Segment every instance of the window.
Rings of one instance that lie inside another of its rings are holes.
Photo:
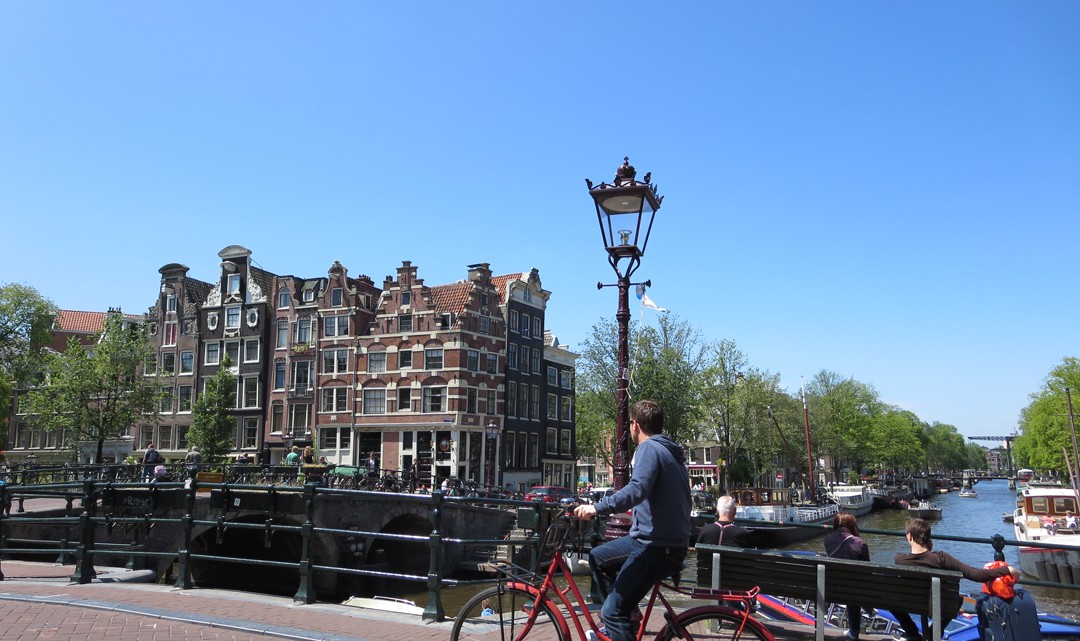
[[[288,345],[288,333],[289,323],[288,319],[283,318],[277,320],[276,343],[276,348],[286,348]]]
[[[259,376],[246,376],[242,378],[242,388],[241,392],[243,408],[255,408],[259,407]]]
[[[531,374],[539,374],[541,365],[541,354],[539,349],[532,349]]]
[[[172,346],[176,345],[178,326],[177,321],[168,321],[164,323],[164,329],[163,346]]]
[[[247,312],[247,325],[250,327],[256,327],[258,323],[258,319],[259,315],[258,310],[254,308],[250,308]]]
[[[467,393],[466,412],[474,414],[478,412],[477,408],[478,402],[478,390],[474,388],[468,388]]]
[[[190,412],[192,408],[193,394],[193,387],[190,385],[181,385],[178,389],[178,412]]]
[[[176,354],[173,352],[166,352],[161,354],[161,366],[160,373],[163,375],[170,376],[175,373],[175,362]]]
[[[530,401],[530,419],[539,419],[540,415],[539,411],[540,395],[540,387],[533,385]]]
[[[225,325],[226,329],[232,329],[239,328],[241,324],[241,306],[231,306],[226,308],[226,320]]]
[[[295,342],[301,344],[307,344],[311,342],[311,318],[306,316],[298,319],[295,330]]]
[[[289,411],[289,426],[293,433],[300,432],[306,432],[309,425],[310,409],[310,404],[291,404]]]
[[[347,397],[348,387],[333,387],[322,389],[322,412],[343,412],[347,411]]]
[[[386,372],[386,352],[369,352],[368,357],[368,364],[367,371],[370,373],[382,373]]]
[[[325,374],[339,374],[347,372],[349,368],[348,357],[349,352],[348,349],[333,349],[322,351],[322,372]]]
[[[511,310],[509,317],[509,328],[510,332],[517,333],[518,331],[518,312],[515,310]]]
[[[251,363],[259,362],[260,358],[260,339],[256,338],[246,339],[245,342],[244,362]]]
[[[280,402],[276,402],[272,404],[271,421],[271,433],[282,433],[283,417],[284,413],[283,408],[283,404]]]
[[[510,381],[512,382],[508,382],[507,395],[506,399],[507,401],[507,415],[513,417],[517,417],[517,398],[518,386],[517,382]]]
[[[229,359],[231,367],[238,367],[240,360],[240,341],[227,341],[225,344],[225,356]]]
[[[703,450],[703,464],[712,464],[712,448],[706,446]]]
[[[422,412],[428,413],[441,412],[445,411],[445,402],[446,388],[439,386],[423,387],[422,402]]]
[[[230,274],[227,278],[227,290],[229,294],[240,293],[241,278],[239,274]]]
[[[552,420],[558,420],[558,398],[556,394],[547,394],[547,403],[546,407],[547,419]]]
[[[498,358],[497,354],[486,354],[486,372],[489,374],[498,374]]]
[[[193,374],[194,355],[194,351],[180,351],[180,374]]]
[[[400,305],[405,306],[410,305],[411,301],[411,291],[402,291],[400,297]]]
[[[292,363],[292,388],[296,390],[306,390],[311,388],[311,361],[296,361]]]
[[[568,396],[564,396],[561,400],[562,409],[561,414],[561,420],[566,421],[572,421],[572,397]]]
[[[560,430],[561,437],[560,450],[563,455],[571,455],[571,431],[567,429]]]
[[[546,431],[546,453],[551,454],[557,453],[558,439],[558,429],[553,427],[548,427]]]
[[[331,307],[341,307],[343,304],[343,288],[333,288],[331,291]]]
[[[570,389],[571,385],[571,374],[570,370],[561,370],[560,373],[560,386],[565,389]]]
[[[411,314],[403,314],[398,317],[399,327],[399,332],[411,332],[413,329],[413,318]]]
[[[178,426],[176,428],[176,447],[180,450],[188,450],[188,441],[187,437],[189,426]]]
[[[482,315],[480,318],[480,325],[479,329],[480,333],[485,334],[490,334],[490,317],[486,315]]]
[[[258,445],[258,438],[260,430],[259,419],[256,417],[247,417],[243,419],[243,431],[241,441],[242,448],[256,448]]]
[[[379,388],[375,389],[363,389],[363,414],[384,414],[386,410],[385,397],[385,389]]]
[[[160,413],[173,413],[173,390],[170,388],[164,388],[161,393],[160,400]]]
[[[281,360],[275,362],[275,368],[274,389],[280,390],[285,388],[286,376],[286,363]]]
[[[530,323],[530,316],[526,314],[522,314],[520,318],[520,333],[525,337],[529,337]]]
[[[539,338],[543,336],[542,331],[541,322],[542,318],[534,316],[532,322],[532,336]]]
[[[156,374],[157,370],[157,356],[152,353],[147,355],[144,361],[144,376],[151,376]]]
[[[443,348],[430,348],[425,350],[425,369],[430,370],[439,370],[443,368]]]
[[[504,456],[504,465],[508,468],[515,468],[515,455],[516,449],[515,445],[517,433],[515,432],[506,431],[504,438],[503,448]]]
[[[302,296],[304,302],[309,303],[314,300],[314,286],[309,286],[304,289]]]
[[[399,387],[397,390],[397,411],[411,411],[411,387]]]
[[[528,373],[529,371],[529,360],[530,352],[529,348],[522,346],[520,352],[521,350],[521,356],[519,364],[519,368],[521,372]]]
[[[496,408],[497,398],[495,390],[488,390],[486,394],[486,404],[485,413],[489,415],[496,415]]]
[[[206,344],[206,356],[205,360],[207,365],[216,365],[220,363],[220,352],[221,348],[220,343],[212,342]]]
[[[528,455],[527,451],[528,439],[528,434],[522,432],[518,434],[516,445],[517,451],[515,455],[516,461],[520,467],[527,467],[528,463]]]
[[[508,369],[517,369],[518,365],[518,348],[517,344],[508,344]]]
[[[173,449],[174,445],[173,446],[174,427],[171,425],[162,425],[158,427],[157,438],[155,442],[158,448],[164,450]]]
[[[547,381],[548,385],[553,387],[557,386],[558,382],[557,375],[557,368],[548,365],[547,370]]]
[[[475,372],[479,372],[479,352],[476,350],[467,350],[467,363],[466,363],[468,371]]]
[[[398,352],[398,365],[399,369],[408,369],[412,367],[413,353],[411,349],[405,349]]]
[[[446,330],[451,328],[453,323],[453,315],[450,313],[442,313],[439,318],[439,325],[440,329]]]
[[[177,309],[177,298],[175,294],[170,294],[166,296],[166,300],[165,309],[166,313],[175,313]]]
[[[347,336],[349,333],[349,317],[346,315],[338,315],[334,316],[329,316],[324,318],[324,335],[327,337],[334,337]]]
[[[277,307],[280,309],[284,309],[290,307],[291,303],[291,295],[289,289],[282,289],[278,294],[278,303]]]

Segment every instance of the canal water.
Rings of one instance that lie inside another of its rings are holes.
[[[1015,493],[1004,480],[982,481],[975,485],[979,498],[960,498],[957,492],[936,496],[932,500],[942,507],[942,519],[931,522],[933,534],[987,539],[987,543],[976,543],[936,540],[934,549],[947,552],[968,565],[979,567],[993,560],[994,551],[988,539],[995,534],[1001,534],[1007,541],[1014,538],[1012,525],[1001,520],[1004,513],[1015,509]],[[907,514],[906,510],[882,510],[859,518],[860,528],[898,532],[901,536],[867,533],[862,534],[869,547],[872,562],[891,564],[896,553],[910,551],[903,533]],[[1035,598],[1040,610],[1080,621],[1080,590],[1055,589],[1038,586],[1024,586]],[[464,602],[482,588],[472,586],[443,590],[443,606],[448,616],[453,616]],[[807,550],[823,553],[823,535],[785,547],[794,550]],[[426,591],[414,586],[395,595],[412,600],[419,605],[426,603]],[[1016,546],[1005,546],[1006,562],[1019,568],[1018,552]],[[688,566],[682,577],[695,577],[694,554],[687,556]],[[588,573],[574,577],[586,595],[589,581]],[[981,586],[965,580],[961,589],[977,595]]]

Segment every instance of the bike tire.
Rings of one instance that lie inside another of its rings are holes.
[[[680,614],[677,618],[678,625],[688,633],[688,637],[696,641],[741,641],[755,639],[759,641],[775,641],[773,635],[759,622],[752,618],[746,620],[743,626],[744,616],[742,612],[730,608],[718,606],[706,606],[689,610]],[[664,627],[656,637],[656,641],[673,641],[678,638],[673,628],[669,625]]]
[[[528,615],[536,597],[525,589],[514,587],[495,587],[480,592],[465,604],[455,619],[449,641],[569,641],[569,634],[564,634],[561,614],[549,600],[541,605],[541,612],[529,626]],[[485,607],[496,606],[491,614],[483,614]]]

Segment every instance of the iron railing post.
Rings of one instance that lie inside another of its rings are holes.
[[[96,510],[95,481],[89,480],[83,482],[83,496],[82,500],[83,510],[80,516],[80,527],[81,533],[80,540],[77,550],[76,569],[71,578],[72,583],[85,584],[90,583],[95,575],[93,564],[96,523],[95,522]]]
[[[196,478],[192,475],[185,483],[185,513],[181,519],[182,523],[183,537],[182,546],[178,553],[179,566],[175,587],[179,589],[191,589],[193,585],[191,578],[190,558],[193,532],[193,513],[196,500],[196,495],[198,483]]]
[[[445,618],[445,613],[441,600],[441,572],[442,554],[441,531],[443,492],[436,490],[431,493],[432,507],[432,531],[429,538],[429,571],[427,577],[428,596],[422,619],[426,621],[442,622]]]
[[[316,596],[313,583],[312,561],[310,555],[311,539],[313,531],[314,503],[316,484],[312,482],[304,485],[305,509],[305,521],[301,528],[301,555],[299,566],[300,583],[297,591],[293,598],[295,602],[310,604],[316,602]]]

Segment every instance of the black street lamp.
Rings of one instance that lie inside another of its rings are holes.
[[[485,480],[488,486],[492,488],[497,488],[495,481],[495,460],[497,449],[497,442],[501,429],[492,419],[485,428],[488,446],[488,451]]]
[[[594,200],[600,229],[609,261],[617,276],[618,306],[616,318],[618,329],[617,407],[613,487],[620,490],[629,480],[628,375],[628,326],[630,317],[628,293],[631,285],[630,278],[640,264],[640,259],[644,255],[656,212],[662,203],[663,197],[658,195],[656,185],[650,184],[651,172],[645,174],[643,181],[636,181],[636,172],[625,156],[623,165],[618,168],[613,184],[602,183],[594,186],[590,180],[586,179],[590,195]],[[598,289],[611,285],[598,284]],[[652,285],[649,280],[642,285]]]

